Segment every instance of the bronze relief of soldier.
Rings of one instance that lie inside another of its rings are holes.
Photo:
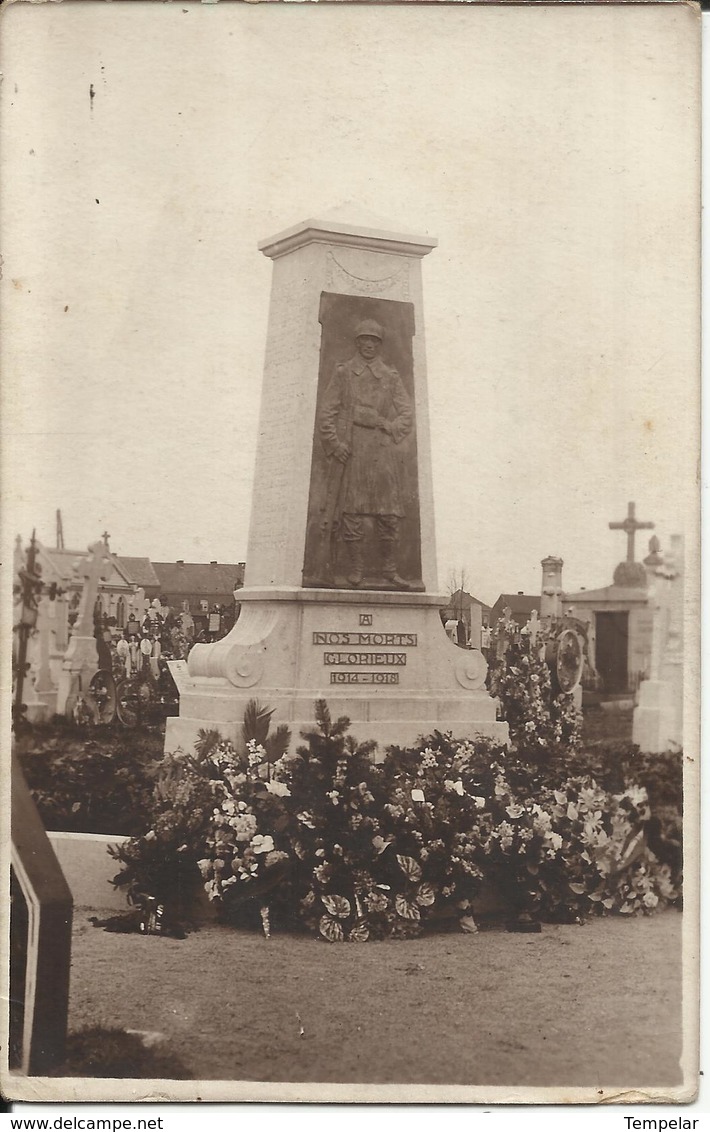
[[[411,584],[400,576],[398,561],[401,523],[405,517],[405,494],[402,487],[397,448],[413,429],[413,405],[398,371],[382,358],[387,332],[379,321],[369,318],[358,321],[354,334],[355,351],[348,361],[337,364],[320,403],[316,428],[327,460],[327,488],[321,508],[320,529],[326,548],[324,568],[320,572],[332,577],[337,541],[343,545],[347,584],[355,589],[363,585],[366,571],[365,546],[367,524],[375,536],[379,561],[372,564],[376,580],[367,584],[406,591]]]

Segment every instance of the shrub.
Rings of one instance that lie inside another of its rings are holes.
[[[333,722],[325,702],[318,701],[315,708],[317,728],[304,734],[307,744],[298,748],[297,757],[284,764],[291,801],[289,835],[294,860],[294,893],[300,918],[323,937],[331,941],[354,940],[409,934],[420,906],[430,898],[421,882],[421,872],[411,858],[386,852],[389,847],[383,823],[384,810],[388,797],[382,769],[373,763],[371,756],[374,743],[358,744],[346,733],[350,723],[344,716]]]
[[[268,738],[270,713],[252,701],[247,709],[244,728],[245,749],[240,753],[216,731],[201,731],[194,757],[181,751],[166,755],[157,768],[148,832],[108,851],[123,866],[112,882],[125,889],[129,902],[145,906],[151,898],[158,906],[167,907],[173,916],[186,912],[193,899],[195,882],[202,876],[208,896],[227,913],[234,910],[247,893],[250,899],[282,878],[289,855],[276,849],[274,838],[286,825],[281,798],[283,790],[272,776],[272,767],[278,762],[291,737],[283,726]]]
[[[179,751],[165,756],[159,765],[152,796],[148,831],[118,846],[109,847],[109,854],[123,866],[113,880],[115,886],[123,888],[130,903],[144,905],[150,896],[161,905],[167,905],[177,916],[186,910],[193,896],[195,879],[199,876],[196,863],[195,847],[206,835],[213,804],[213,796],[208,777],[198,759]]]
[[[101,728],[88,733],[72,724],[55,723],[36,726],[19,733],[16,738],[16,749],[30,790],[46,829],[67,832],[136,835],[147,829],[151,815],[151,798],[157,761],[162,757],[163,738],[159,732],[127,732]]]

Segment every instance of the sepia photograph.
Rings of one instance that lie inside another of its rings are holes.
[[[6,916],[2,1093],[11,1102],[225,1101],[456,1104],[688,1104],[699,1089],[700,369],[700,6],[692,3],[335,3],[68,0],[3,8],[1,104],[3,701]]]

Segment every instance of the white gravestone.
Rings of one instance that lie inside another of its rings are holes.
[[[507,725],[496,721],[496,703],[485,690],[487,663],[479,650],[460,650],[447,637],[438,613],[445,602],[437,586],[421,268],[421,261],[437,244],[431,237],[403,234],[378,221],[332,214],[320,220],[308,220],[258,245],[274,265],[245,584],[239,592],[241,616],[222,641],[194,646],[187,661],[193,687],[181,687],[180,716],[167,719],[166,750],[190,749],[200,728],[216,728],[239,742],[245,706],[252,697],[274,710],[274,723],[287,723],[297,744],[301,728],[313,726],[315,699],[326,698],[333,716],[349,715],[356,737],[407,745],[436,728],[465,738],[483,734],[507,741]],[[374,342],[375,357],[366,355],[363,336]]]
[[[637,705],[634,711],[632,740],[642,751],[657,752],[682,747],[683,742],[684,548],[682,536],[674,535],[671,539],[671,550],[653,576],[649,600],[653,608],[652,646],[650,676],[639,684]]]
[[[480,649],[482,644],[482,611],[481,606],[474,602],[470,608],[471,623],[470,628],[470,647],[474,649]]]

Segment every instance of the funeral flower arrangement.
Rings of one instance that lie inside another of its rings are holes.
[[[553,638],[539,629],[534,637],[526,626],[520,630],[515,623],[500,619],[496,632],[506,640],[505,653],[493,660],[489,672],[488,683],[491,694],[500,700],[501,717],[507,722],[512,746],[519,756],[532,763],[550,761],[558,751],[570,752],[578,749],[581,739],[581,718],[571,694],[553,690],[550,669],[545,659],[545,651]]]
[[[278,779],[279,765],[291,736],[284,725],[268,736],[271,713],[252,701],[247,708],[243,728],[243,752],[215,731],[201,731],[194,756],[180,751],[165,756],[160,765],[153,793],[154,817],[150,831],[109,851],[124,866],[113,882],[125,888],[130,902],[141,905],[150,900],[180,911],[191,900],[195,868],[200,870],[209,899],[224,906],[226,911],[272,887],[282,877],[289,855],[276,845],[287,823],[282,800],[289,790]]]
[[[289,854],[280,846],[288,821],[283,801],[289,794],[288,788],[279,778],[279,759],[271,758],[265,746],[254,738],[247,739],[243,753],[238,752],[233,743],[223,740],[213,732],[203,738],[201,753],[202,765],[209,776],[213,803],[204,837],[204,854],[197,862],[209,900],[221,903],[227,912],[241,901],[267,893],[288,871]]]
[[[316,703],[316,725],[293,757],[286,754],[289,736],[285,727],[268,736],[270,713],[252,702],[246,715],[243,741],[238,747],[215,732],[202,733],[194,757],[179,753],[164,758],[155,788],[155,812],[150,831],[113,851],[124,867],[114,882],[125,886],[136,903],[150,899],[174,905],[188,892],[190,880],[199,877],[211,901],[230,919],[244,906],[258,900],[265,930],[269,932],[268,907],[273,904],[324,939],[333,942],[407,937],[418,934],[426,924],[447,917],[465,931],[476,931],[476,905],[485,884],[506,898],[511,919],[581,920],[592,914],[651,912],[677,896],[670,868],[651,852],[646,832],[651,817],[645,790],[633,785],[613,794],[586,775],[569,776],[547,764],[543,770],[490,741],[460,742],[438,732],[409,750],[390,749],[381,764],[372,760],[373,743],[358,744],[348,733],[348,719],[332,720],[324,700]]]

